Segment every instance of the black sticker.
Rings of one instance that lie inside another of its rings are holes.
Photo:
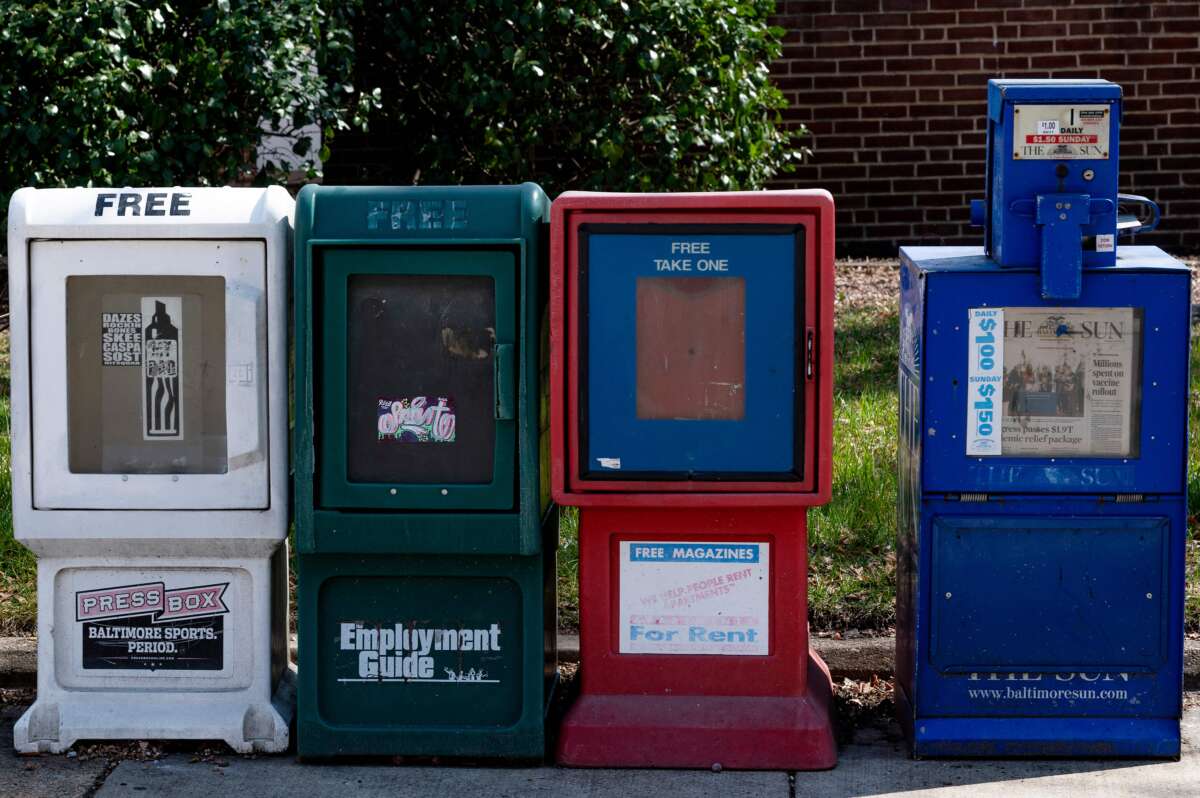
[[[177,670],[223,670],[223,616],[217,616],[156,623],[149,614],[112,620],[84,622],[82,626],[83,642],[83,668],[88,669]]]

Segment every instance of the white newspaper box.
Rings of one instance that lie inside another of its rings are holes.
[[[285,750],[295,685],[287,655],[287,278],[293,200],[277,188],[22,189],[11,197],[8,234],[11,319],[12,487],[15,537],[38,555],[38,690],[36,702],[14,726],[17,752],[62,752],[79,739],[222,739],[239,752]]]

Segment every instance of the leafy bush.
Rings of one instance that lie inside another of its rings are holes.
[[[0,221],[6,212],[9,193],[21,186],[223,184],[264,179],[304,163],[312,140],[297,134],[299,128],[316,122],[330,138],[335,131],[359,122],[376,97],[358,92],[340,77],[348,71],[353,48],[347,30],[329,22],[317,3],[304,0],[216,0],[170,3],[153,0],[62,0],[58,2],[0,2]],[[294,139],[287,162],[256,163],[258,146],[266,131]]]
[[[779,54],[781,30],[768,24],[772,0],[577,0],[568,4],[543,0],[448,0],[435,4],[387,0],[355,0],[338,7],[354,33],[357,82],[382,86],[385,106],[373,119],[374,147],[385,146],[386,172],[364,175],[370,182],[510,182],[536,178],[551,192],[569,188],[642,190],[757,188],[805,154],[777,124],[784,97],[768,80],[768,63]]]

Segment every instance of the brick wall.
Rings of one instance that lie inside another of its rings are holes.
[[[788,30],[782,58],[772,66],[775,79],[793,106],[784,113],[789,124],[806,124],[814,159],[772,187],[824,187],[834,194],[839,207],[838,242],[842,255],[894,255],[898,243],[981,243],[982,230],[967,225],[969,199],[983,196],[986,123],[986,80],[991,77],[1102,77],[1123,85],[1125,114],[1121,132],[1121,191],[1147,195],[1161,205],[1164,217],[1159,232],[1138,237],[1138,243],[1153,243],[1181,252],[1200,251],[1200,2],[1137,0],[1098,2],[1027,0],[778,0],[776,24]]]

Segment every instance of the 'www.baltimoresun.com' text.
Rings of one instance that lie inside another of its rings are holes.
[[[1008,700],[1128,700],[1127,690],[1121,689],[1063,688],[1046,688],[1024,685],[1019,687],[1006,686],[1002,688],[981,689],[967,689],[968,696],[973,699]]]

